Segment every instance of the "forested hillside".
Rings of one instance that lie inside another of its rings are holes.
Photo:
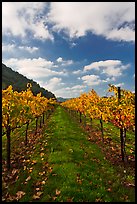
[[[35,95],[40,92],[41,92],[43,97],[44,96],[47,98],[56,98],[54,94],[43,88],[38,84],[34,81],[30,79],[29,79],[21,74],[17,73],[19,72],[14,71],[10,68],[6,66],[6,65],[2,63],[2,89],[6,89],[9,85],[12,85],[14,90],[19,91],[19,92],[23,90],[26,90],[27,87],[27,83],[31,83],[32,85],[32,90],[34,94]]]

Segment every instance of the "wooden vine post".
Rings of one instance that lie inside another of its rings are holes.
[[[10,170],[10,151],[11,153],[10,146],[11,143],[10,140],[11,128],[9,122],[10,124],[9,117],[8,115],[7,126],[6,134],[7,138],[7,169]]]
[[[122,161],[125,162],[126,161],[127,162],[126,152],[125,148],[126,136],[126,129],[122,127],[120,129],[120,133],[121,147],[121,151]],[[119,86],[118,88],[118,104],[122,103],[121,102],[120,99],[121,101],[121,90]],[[119,113],[120,115],[120,112]]]
[[[37,134],[38,124],[38,117],[36,117],[36,124],[35,135]]]
[[[42,117],[40,115],[40,128],[42,128]]]
[[[27,121],[26,128],[25,141],[25,145],[27,145],[28,138],[27,137],[28,131],[29,121]]]
[[[44,120],[44,111],[43,114],[43,125],[45,121]]]
[[[104,142],[104,136],[103,127],[102,114],[101,113],[100,123],[101,127],[102,139],[103,144]]]
[[[82,121],[82,114],[83,113],[79,112],[80,116],[80,124]]]

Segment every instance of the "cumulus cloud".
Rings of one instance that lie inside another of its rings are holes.
[[[59,59],[58,57],[56,61],[60,64],[58,65],[64,66],[68,66],[73,64],[74,63],[73,60],[63,60],[62,56],[61,58],[60,56]]]
[[[83,92],[85,87],[87,86],[83,85],[76,85],[71,87],[67,86],[67,83],[66,85],[63,81],[62,83],[62,78],[58,77],[54,77],[49,80],[45,82],[41,81],[39,81],[39,84],[46,89],[50,90],[51,91],[58,97],[62,96],[65,97],[72,97],[76,96],[74,97],[81,95],[79,94]]]
[[[20,51],[26,51],[32,54],[33,53],[39,50],[39,48],[34,46],[33,47],[27,46],[18,46],[15,44],[8,44],[2,43],[2,51],[5,52],[10,52],[8,53],[18,51],[22,50]]]
[[[68,85],[64,83],[61,77],[54,77],[50,79],[45,82],[40,80],[39,81],[37,80],[38,83],[43,87],[48,90],[53,92],[56,96],[57,97],[63,97],[67,98],[78,97],[83,91],[84,93],[84,88],[87,86],[83,85],[76,85],[71,87],[67,86]]]
[[[59,96],[69,98],[75,97],[77,97],[83,92],[84,92],[85,85],[76,85],[71,87],[63,86],[63,87],[56,90],[54,92],[57,97],[61,97]]]
[[[101,71],[102,74],[105,74],[110,77],[117,77],[122,75],[123,70],[124,70],[130,67],[130,64],[128,64],[124,65],[120,60],[105,60],[107,61],[102,61],[94,62],[88,65],[84,66],[84,71],[88,71],[93,69],[94,70]]]
[[[2,43],[2,52],[13,52],[16,47],[16,45],[14,44],[6,44]]]
[[[70,87],[66,87],[66,91],[67,90],[75,92],[78,91],[83,91],[83,88],[85,88],[85,85],[77,85]]]
[[[61,62],[63,62],[63,60],[60,56],[59,59],[58,57],[56,61],[60,63]]]
[[[68,91],[63,87],[62,88],[58,88],[60,89],[54,91],[54,93],[56,96],[57,97],[62,97],[67,98],[72,97],[72,93],[71,93]]]
[[[108,39],[120,41],[135,41],[135,2],[52,2],[50,6],[50,10],[48,14],[48,19],[53,25],[53,30],[59,32],[62,30],[68,34],[72,38],[77,38],[86,35],[87,31],[89,31],[97,35],[101,35]]]
[[[124,82],[116,84],[113,84],[117,87],[121,87],[124,86]]]
[[[55,77],[52,78],[46,82],[42,84],[43,88],[44,86],[46,90],[47,89],[53,92],[54,92],[59,89],[63,84],[64,86],[64,83],[63,83],[61,78]]]
[[[77,44],[77,43],[72,42],[71,44],[70,42],[70,47],[72,48],[78,45]]]
[[[83,71],[81,70],[78,70],[71,72],[76,75],[79,74],[83,73]]]
[[[34,46],[35,47],[25,46],[21,46],[17,47],[21,50],[24,50],[30,53],[33,53],[39,50],[39,48]]]
[[[2,31],[4,35],[11,34],[14,36],[19,36],[24,37],[28,36],[27,33],[30,32],[33,36],[33,38],[36,38],[42,40],[48,39],[52,40],[54,39],[52,34],[50,33],[48,28],[46,24],[45,23],[46,19],[45,21],[44,11],[47,6],[47,3],[43,2],[2,2]]]
[[[97,85],[101,83],[101,80],[99,76],[97,75],[86,75],[80,78],[83,80],[83,83],[89,85],[87,86]]]
[[[104,80],[101,81],[105,82],[109,82],[116,81],[116,78],[114,77],[108,77]]]
[[[63,71],[54,71],[53,69],[55,65],[54,64],[52,61],[49,61],[43,58],[42,58],[38,57],[40,58],[36,58],[30,59],[32,58],[19,59],[15,58],[11,58],[7,60],[3,60],[3,63],[10,67],[29,78],[36,79],[52,76],[62,76],[67,75],[67,72]]]
[[[102,61],[94,62],[89,65],[84,66],[84,69],[85,71],[93,69],[99,70],[100,67],[108,67],[113,66],[114,67],[118,65],[121,65],[121,61],[119,60],[105,60],[107,61]]]
[[[135,41],[135,34],[134,30],[129,27],[125,27],[127,28],[114,29],[110,31],[106,37],[108,39],[112,39],[116,41],[121,41],[119,40],[128,41],[126,42],[131,41]]]
[[[85,36],[87,32],[91,32],[96,35],[102,35],[107,39],[119,41],[135,42],[135,2],[49,2],[2,2],[2,31],[4,35],[10,35],[17,36],[26,37],[29,32],[33,38],[41,40],[45,40],[49,39],[54,41],[54,37],[53,32],[59,32],[63,30],[71,38],[69,39]],[[72,47],[76,46],[76,42],[71,44]]]
[[[117,67],[105,67],[107,68],[103,69],[102,73],[107,74],[105,75],[117,77],[122,75],[122,69],[119,67],[115,68]]]

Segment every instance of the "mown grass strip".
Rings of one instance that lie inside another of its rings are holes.
[[[15,196],[18,191],[22,191],[26,194],[19,199],[19,202],[62,202],[70,201],[77,202],[112,202],[135,201],[135,195],[134,188],[130,188],[124,187],[121,183],[121,174],[117,173],[117,170],[108,162],[98,146],[94,143],[92,143],[87,140],[88,136],[80,126],[59,106],[50,119],[47,126],[41,133],[37,142],[28,151],[27,159],[24,163],[19,172],[17,181],[12,184],[9,184],[7,191],[11,197],[11,201],[13,201]]]
[[[121,175],[117,173],[116,169],[114,169],[106,159],[96,144],[92,144],[88,142],[86,133],[82,130],[74,120],[59,106],[57,110],[52,118],[48,126],[49,127],[45,132],[53,135],[49,138],[48,145],[48,161],[51,166],[53,166],[53,169],[49,176],[49,178],[44,188],[44,193],[41,198],[41,201],[66,201],[71,200],[75,202],[98,201],[114,202],[125,201],[134,201],[134,190],[130,190],[122,186],[120,182],[121,180]],[[57,196],[57,189],[60,192]]]

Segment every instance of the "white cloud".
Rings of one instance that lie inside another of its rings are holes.
[[[17,47],[21,50],[24,50],[30,53],[33,53],[39,50],[39,48],[34,46],[35,47],[25,46],[21,46]]]
[[[64,58],[60,57],[55,60],[62,66],[68,66],[73,64],[74,63],[73,60],[64,60],[62,59]]]
[[[127,28],[114,29],[111,31],[110,31],[106,37],[108,39],[112,39],[116,41],[121,41],[119,40],[128,41],[135,41],[135,32],[129,27],[125,27]]]
[[[61,97],[68,98],[73,96],[71,92],[68,91],[63,87],[55,91],[54,92],[55,96],[57,97]]]
[[[70,87],[66,86],[68,85],[62,82],[62,78],[54,77],[49,80],[45,82],[43,81],[39,81],[39,84],[46,89],[52,92],[58,97],[67,97],[65,98],[72,97],[77,97],[83,92],[85,87],[87,86],[83,85],[77,85]]]
[[[56,61],[60,63],[61,62],[63,62],[63,60],[60,56]]]
[[[110,77],[112,78],[108,77],[104,80],[101,81],[105,82],[109,82],[116,81],[116,78],[114,77]]]
[[[28,30],[33,36],[35,38],[42,40],[48,39],[53,40],[53,36],[49,31],[47,25],[44,24],[46,19],[45,20],[44,11],[45,7],[46,9],[47,3],[43,2],[2,2],[2,30],[3,34],[7,35],[8,34],[12,34],[13,36],[17,36],[26,37],[27,35]]]
[[[116,67],[118,66],[114,67],[116,66],[112,67],[114,66],[110,67],[112,66],[108,67],[105,67],[102,72],[103,73],[107,75],[107,76],[114,77],[118,77],[122,75],[123,71],[124,70],[128,68],[129,68],[130,65],[129,64],[127,65],[123,66],[125,65],[120,66]]]
[[[116,87],[122,87],[124,85],[123,81],[122,83],[114,84]]]
[[[16,46],[14,45],[16,44],[6,44],[2,43],[2,52],[13,52]]]
[[[90,70],[93,69],[99,70],[100,67],[111,67],[109,66],[113,67],[112,66],[114,67],[118,65],[121,65],[121,61],[119,60],[107,60],[105,61],[100,61],[91,63],[90,65],[84,66],[84,71]]]
[[[99,76],[95,75],[86,75],[80,78],[83,80],[84,84],[87,84],[88,86],[97,85],[101,83],[101,80]]]
[[[76,74],[80,74],[84,72],[81,70],[75,70],[77,71],[73,71],[72,73],[78,75]]]
[[[102,73],[107,74],[105,75],[117,77],[122,75],[122,71],[121,68],[117,67],[118,68],[114,67],[105,67],[107,68],[103,69]]]
[[[15,58],[11,58],[7,60],[3,60],[3,63],[10,67],[29,78],[36,80],[37,79],[46,77],[44,78],[46,78],[50,76],[62,76],[67,75],[67,72],[63,71],[56,71],[52,70],[54,67],[55,66],[53,62],[47,60],[43,58],[38,57],[40,58],[32,58],[34,59],[29,58],[19,59]]]
[[[85,86],[83,85],[76,85],[71,87],[66,87],[66,90],[75,91],[73,92],[78,91],[82,91],[84,87],[85,89]]]
[[[62,83],[62,79],[57,77],[54,77],[52,78],[45,83],[42,84],[43,87],[48,90],[54,92],[60,88],[60,86],[61,86],[65,83]]]
[[[77,44],[77,43],[72,42],[70,45],[71,48],[75,47]]]
[[[21,49],[21,51],[26,51],[32,54],[33,53],[39,50],[39,48],[34,46],[35,47],[25,46],[18,46],[15,44],[8,44],[2,43],[2,51],[5,52],[11,53],[12,52],[13,53],[14,51],[14,54],[17,50],[18,53]]]
[[[84,93],[84,90],[85,86],[83,85],[76,85],[74,86],[70,87],[62,86],[64,87],[60,88],[59,89],[54,91],[55,95],[58,97],[64,97],[69,98],[70,96],[70,98],[74,97],[78,97],[83,91]]]
[[[110,77],[117,77],[122,75],[123,70],[124,70],[130,67],[130,64],[125,65],[123,64],[122,63],[120,60],[107,60],[105,61],[100,61],[91,63],[90,65],[84,66],[84,71],[92,70],[93,69],[98,71],[102,71],[101,73],[105,74]]]
[[[50,6],[50,11],[48,15],[49,21],[53,23],[53,30],[59,32],[63,30],[72,38],[77,38],[86,35],[86,32],[89,31],[97,35],[101,35],[108,39],[120,41],[135,41],[134,20],[135,22],[135,2],[52,2]]]
[[[108,39],[120,41],[129,41],[135,42],[135,27],[134,23],[135,19],[135,2],[49,2],[51,3],[45,2],[2,2],[2,31],[4,35],[8,35],[19,36],[25,38],[29,32],[35,39],[45,40],[49,39],[53,41],[54,39],[53,32],[59,32],[62,30],[68,34],[70,38],[77,38],[85,35],[89,31],[96,35],[101,35]],[[71,47],[73,47],[77,44],[72,42]],[[49,3],[51,5],[48,7]]]

